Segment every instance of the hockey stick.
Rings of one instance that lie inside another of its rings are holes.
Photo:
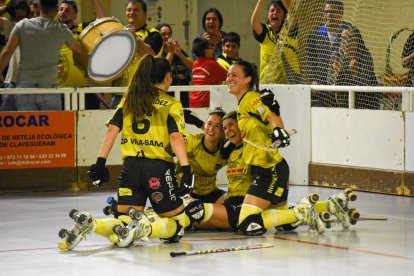
[[[237,247],[221,248],[205,250],[190,251],[176,252],[170,252],[170,256],[173,257],[182,256],[197,255],[204,254],[217,253],[226,252],[237,251],[248,250],[265,248],[269,248],[274,246],[274,245],[266,243],[260,243],[253,246],[243,246]]]
[[[259,145],[245,138],[243,138],[243,141],[257,148],[267,151],[273,151],[279,147],[281,143],[281,141],[279,140],[277,140],[274,142],[269,146],[265,146]],[[288,131],[289,136],[291,136],[297,133],[298,132],[294,129],[292,129]]]
[[[356,220],[360,221],[367,220],[380,221],[384,221],[389,219],[385,217],[360,217]]]

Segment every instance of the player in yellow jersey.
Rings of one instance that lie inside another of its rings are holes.
[[[69,231],[62,229],[59,234],[62,240],[58,245],[61,250],[69,250],[73,248],[88,234],[93,232],[108,238],[120,247],[125,247],[138,240],[149,237],[157,237],[169,242],[177,242],[182,237],[184,228],[194,221],[202,221],[204,214],[204,205],[198,200],[188,200],[185,208],[181,197],[185,197],[191,190],[193,178],[186,153],[184,140],[185,126],[182,106],[180,102],[166,93],[172,81],[169,62],[164,58],[156,58],[150,55],[145,55],[142,60],[124,98],[116,110],[114,115],[107,123],[108,129],[105,135],[96,164],[92,165],[88,173],[94,185],[101,185],[109,180],[109,173],[105,165],[107,157],[119,133],[121,132],[121,146],[123,162],[123,167],[118,180],[118,204],[117,211],[128,216],[122,215],[117,218],[95,219],[88,213],[71,212],[71,216],[75,221],[75,226]],[[143,213],[148,198],[153,209],[160,216],[155,220],[150,221]],[[173,155],[177,157],[184,173],[179,188],[175,175],[175,167]]]
[[[307,198],[301,200],[290,214],[278,215],[283,209],[287,209],[289,166],[277,149],[269,152],[247,143],[244,147],[242,157],[243,161],[250,166],[252,177],[252,183],[244,199],[239,218],[239,226],[245,235],[260,235],[266,232],[266,229],[282,224],[288,224],[299,220],[302,223],[307,224],[321,233],[325,230],[323,223]],[[227,79],[228,91],[238,99],[238,125],[244,138],[257,145],[268,146],[278,139],[281,147],[289,146],[290,138],[284,127],[282,118],[278,115],[269,110],[268,106],[264,105],[258,92],[258,78],[255,66],[247,61],[240,61],[233,64],[229,70]]]
[[[197,134],[190,134],[186,135],[186,149],[189,160],[194,176],[194,187],[191,193],[191,197],[199,199],[205,203],[223,203],[226,198],[226,192],[217,186],[217,172],[227,164],[227,161],[221,157],[220,150],[223,145],[224,135],[223,130],[222,119],[225,113],[219,106],[209,112],[209,115],[205,123],[196,117],[192,119],[201,122],[197,126],[203,129],[203,133]],[[188,110],[184,110],[186,121],[188,124],[189,117],[194,115],[189,114]],[[177,169],[178,173],[183,172],[178,164]]]

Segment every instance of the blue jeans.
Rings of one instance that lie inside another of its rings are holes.
[[[29,111],[52,110],[63,110],[61,94],[16,94],[16,106],[18,111]],[[16,83],[16,88],[56,88],[57,86],[56,84],[44,83],[20,82]]]
[[[15,102],[15,94],[2,94],[2,111],[17,111],[17,108]],[[5,83],[5,88],[15,88],[15,84],[13,83]]]

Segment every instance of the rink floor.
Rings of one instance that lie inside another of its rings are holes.
[[[92,234],[72,251],[62,253],[57,247],[59,230],[63,227],[70,228],[73,223],[68,214],[72,208],[89,212],[97,218],[105,218],[101,210],[105,205],[107,196],[115,194],[107,190],[103,192],[78,192],[20,193],[0,195],[0,270],[2,275],[123,275],[312,275],[365,275],[386,276],[414,275],[414,198],[369,193],[357,191],[358,199],[351,204],[358,209],[364,217],[386,217],[387,221],[361,221],[344,231],[340,225],[335,225],[323,234],[319,235],[303,226],[290,233],[276,233],[272,228],[263,237],[247,237],[237,234],[224,232],[202,231],[187,232],[183,239],[177,244],[161,244],[157,238],[145,243],[139,243],[130,248],[116,248],[105,238]],[[259,243],[275,245],[270,248],[179,257],[171,258],[169,252],[176,251],[203,250],[232,247],[253,246]],[[323,200],[341,190],[301,186],[292,186],[290,190],[289,202],[294,203],[309,193],[318,192]]]

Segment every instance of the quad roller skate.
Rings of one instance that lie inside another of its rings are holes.
[[[113,227],[114,234],[113,234],[108,238],[114,243],[119,247],[128,247],[132,245],[136,240],[140,240],[147,241],[148,237],[151,232],[151,227],[150,222],[144,213],[140,212],[135,209],[131,207],[127,211],[127,215],[131,217],[131,221],[128,225],[124,226],[118,224]]]
[[[293,209],[297,218],[298,218],[298,222],[291,225],[296,226],[302,224],[309,225],[310,229],[316,230],[320,234],[325,232],[326,228],[330,228],[330,214],[327,212],[325,212],[318,214],[312,206],[319,200],[319,194],[310,194],[305,198],[301,200],[297,203]]]
[[[62,228],[59,232],[59,237],[63,239],[58,244],[58,248],[62,250],[70,250],[74,248],[81,240],[85,238],[86,235],[94,231],[96,224],[94,218],[88,213],[84,212],[80,213],[77,209],[72,209],[69,214],[69,217],[73,219],[75,223],[71,230],[66,230],[68,229]]]
[[[112,215],[116,218],[118,218],[120,214],[119,214],[117,210],[118,204],[117,200],[112,196],[109,196],[106,201],[108,205],[104,207],[103,212],[106,216]]]
[[[360,216],[360,214],[355,208],[351,208],[347,205],[349,201],[355,201],[357,198],[356,194],[350,189],[348,188],[343,191],[330,197],[328,200],[328,211],[336,217],[338,222],[340,222],[343,228],[348,228],[351,224],[355,225]]]

